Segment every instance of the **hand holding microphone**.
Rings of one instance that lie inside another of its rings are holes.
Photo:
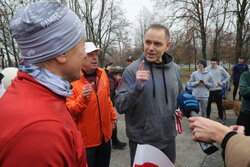
[[[199,104],[197,100],[194,96],[193,96],[189,94],[185,93],[180,95],[179,95],[177,99],[178,101],[178,106],[182,113],[187,117],[197,117],[197,115],[199,111]],[[203,151],[204,152],[209,155],[217,151],[219,149],[211,143],[209,143],[199,142],[201,147]]]

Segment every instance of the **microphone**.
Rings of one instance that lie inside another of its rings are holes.
[[[199,115],[197,115],[199,111],[199,103],[195,97],[189,94],[185,93],[184,94],[180,94],[177,99],[177,103],[180,110],[187,118],[190,117],[196,117]],[[199,142],[200,145],[203,151],[204,152],[209,155],[217,151],[219,149],[216,146],[211,143],[209,143]]]

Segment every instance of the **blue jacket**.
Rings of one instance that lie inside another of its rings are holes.
[[[249,70],[248,67],[248,65],[246,64],[235,64],[233,68],[233,80],[234,82],[238,82],[242,73]]]

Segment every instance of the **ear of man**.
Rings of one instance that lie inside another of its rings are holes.
[[[165,52],[168,51],[168,50],[171,45],[171,43],[169,42],[167,42]]]
[[[65,64],[67,61],[67,55],[65,54],[63,54],[55,58],[56,61],[61,64]]]

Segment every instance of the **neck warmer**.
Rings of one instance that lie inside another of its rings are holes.
[[[65,80],[59,76],[47,70],[33,64],[22,61],[21,62],[19,66],[19,71],[25,72],[38,82],[43,85],[45,86],[53,92],[57,94],[65,97],[69,97],[72,95],[72,91],[73,89],[69,82]]]

